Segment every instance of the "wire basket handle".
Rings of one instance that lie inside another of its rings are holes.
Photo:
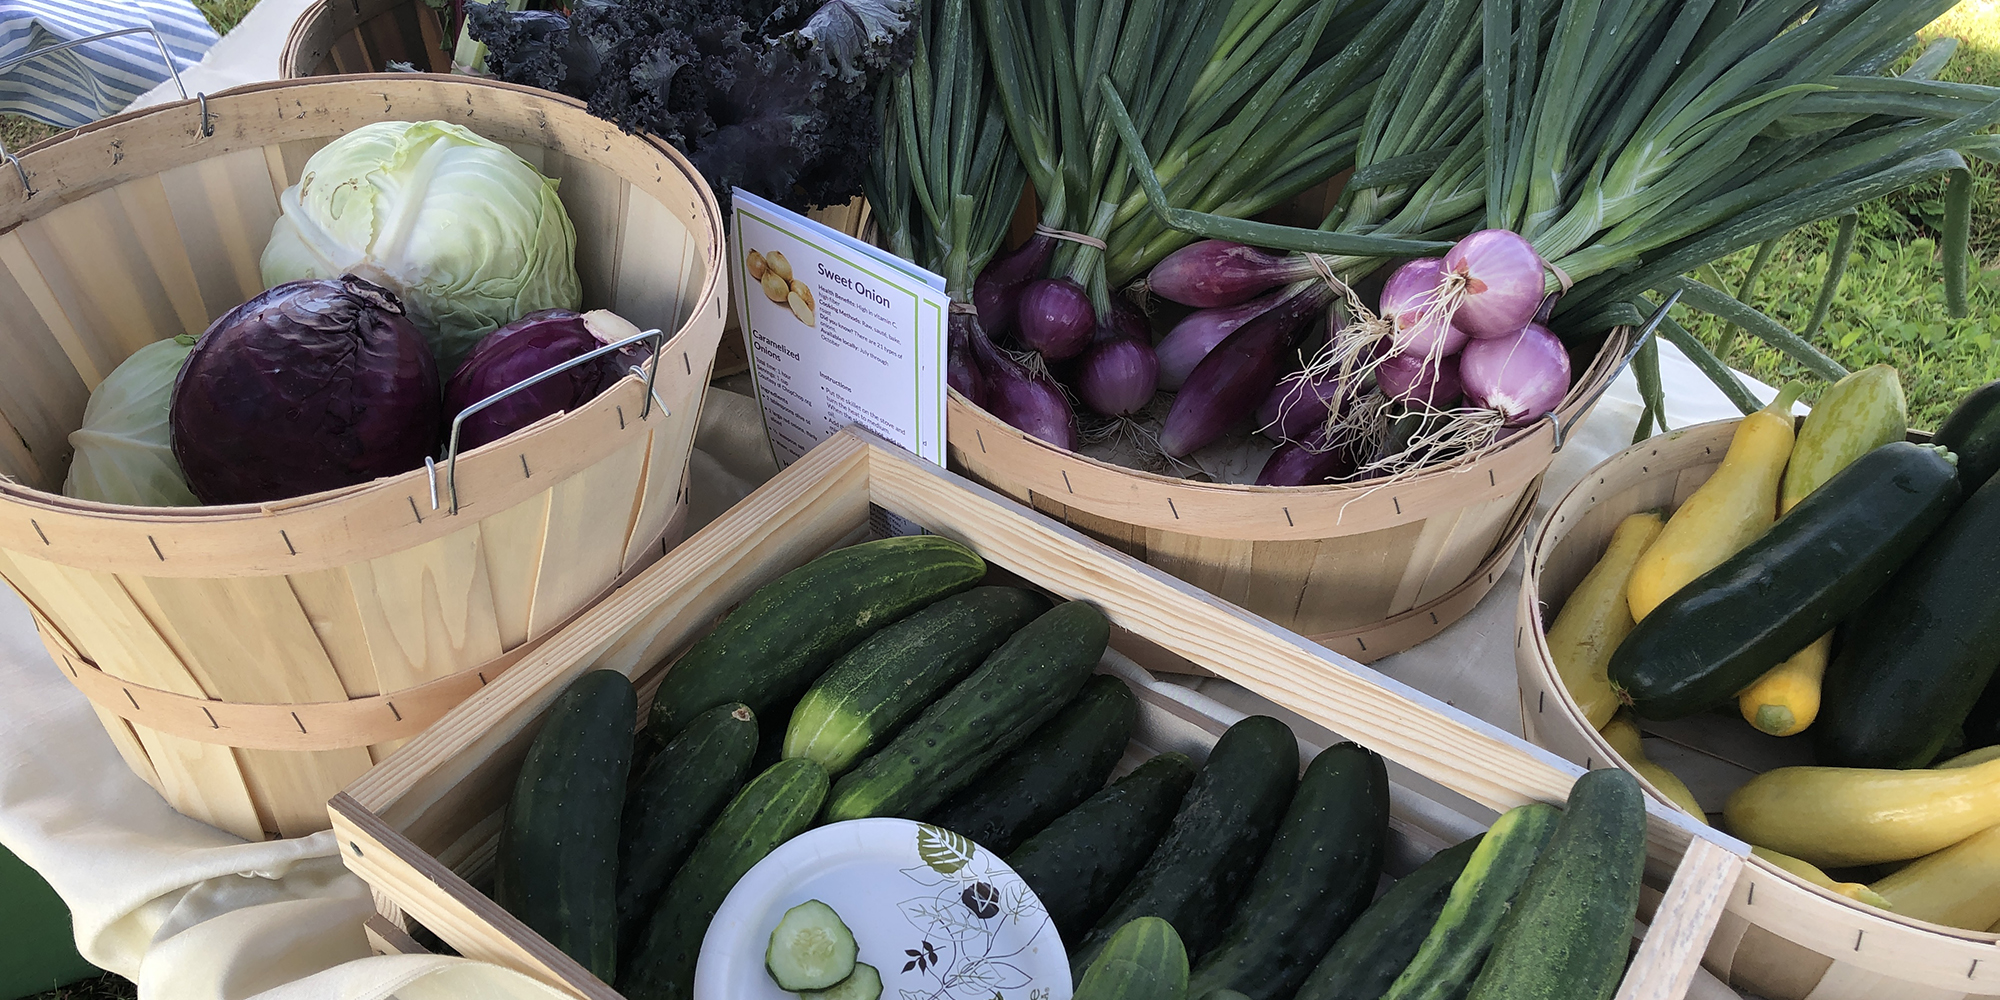
[[[447,449],[443,457],[446,467],[445,482],[450,514],[456,515],[459,508],[455,474],[462,426],[467,418],[533,385],[603,356],[643,342],[650,342],[652,357],[644,366],[633,365],[629,373],[645,380],[645,396],[639,416],[640,421],[646,420],[655,401],[654,386],[658,363],[665,335],[661,329],[652,329],[606,345],[552,367],[472,404],[455,416],[452,422]],[[430,507],[436,511],[440,506],[436,462],[427,458],[425,463],[430,479]],[[664,416],[670,417],[671,413],[662,402],[660,407]]]
[[[160,32],[150,24],[104,32],[42,47],[23,54],[0,65],[1,74],[33,59],[109,39],[137,34],[148,34],[153,38],[172,80],[184,101],[189,96],[176,64]],[[18,156],[5,148],[4,141],[0,141],[0,163],[10,164],[14,169],[27,196],[32,197],[35,193],[25,169]],[[196,95],[200,103],[201,135],[212,138],[214,130],[213,120],[207,108],[205,92]]]
[[[1681,291],[1677,289],[1657,308],[1644,324],[1625,354],[1613,369],[1610,378],[1606,379],[1582,401],[1578,411],[1579,415],[1587,415],[1597,401],[1632,361],[1681,297]],[[1569,429],[1552,409],[1544,416],[1554,427],[1553,452],[1560,452],[1564,447]]]

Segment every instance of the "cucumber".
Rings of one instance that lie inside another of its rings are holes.
[[[1097,919],[1155,848],[1194,778],[1194,769],[1185,754],[1169,753],[1155,756],[1052,823],[1005,859],[1041,901],[1064,941],[1073,941]]]
[[[785,719],[770,710],[799,696],[828,665],[877,630],[923,606],[974,586],[985,573],[985,562],[965,546],[940,536],[896,536],[834,550],[756,590],[674,664],[655,696],[651,724],[663,739],[679,733],[695,716],[719,705],[742,702],[766,720]]]
[[[1299,771],[1297,741],[1288,726],[1269,716],[1251,716],[1232,725],[1215,744],[1161,844],[1097,924],[1071,954],[1072,968],[1081,971],[1116,930],[1139,916],[1158,916],[1186,932],[1182,940],[1197,960],[1214,945],[1254,875],[1292,799]]]
[[[811,757],[836,777],[880,745],[944,690],[975,668],[1016,631],[1049,608],[1046,599],[1020,588],[984,586],[945,598],[878,631],[834,663],[807,691],[793,712],[784,738],[783,757]]]
[[[2000,745],[2000,682],[1990,681],[1972,708],[1964,724],[1965,746],[1972,748],[1977,748]]]
[[[1411,960],[1382,996],[1382,1000],[1447,1000],[1460,996],[1480,971],[1500,925],[1558,824],[1560,812],[1544,803],[1532,803],[1503,813],[1486,835],[1451,888],[1445,904]]]
[[[1219,989],[1233,989],[1257,1000],[1291,997],[1322,956],[1369,903],[1379,882],[1389,818],[1388,778],[1382,757],[1346,742],[1323,750],[1308,766],[1275,837],[1218,945],[1201,958],[1189,989],[1197,996]]]
[[[831,907],[818,899],[811,899],[787,910],[771,933],[765,956],[766,971],[780,988],[790,992],[821,991],[830,989],[849,978],[856,970],[858,949],[852,932]]]
[[[647,928],[641,948],[626,961],[616,986],[628,1000],[685,1000],[692,997],[695,966],[705,932],[727,894],[750,868],[781,844],[807,829],[825,800],[829,781],[822,767],[802,758],[782,761],[756,777],[737,794],[697,844],[668,887]]]
[[[1855,611],[1910,558],[1961,501],[1957,475],[1947,454],[1936,448],[1895,441],[1870,452],[1845,467],[1760,537],[1668,598],[1640,622],[1613,653],[1607,672],[1614,686],[1641,717],[1675,720],[1722,704]]]
[[[617,902],[621,946],[635,945],[666,886],[702,834],[747,780],[758,737],[758,723],[747,705],[723,705],[702,714],[652,758],[625,809],[619,852]]]
[[[1089,678],[1081,692],[1054,717],[1037,729],[1020,748],[982,774],[931,816],[932,824],[960,833],[1004,858],[1027,839],[1101,788],[1124,753],[1137,720],[1138,704],[1129,687],[1114,676],[1098,674]]]
[[[1961,480],[1967,493],[1979,489],[2000,470],[2000,381],[1995,381],[1974,390],[1963,397],[1934,435],[1933,442],[1958,454]]]
[[[1079,691],[1108,646],[1109,623],[1102,613],[1087,603],[1072,600],[1053,608],[1019,630],[974,671],[938,699],[882,749],[862,762],[835,783],[827,808],[827,823],[876,816],[920,817],[929,813],[1029,736]]]
[[[852,975],[840,983],[826,990],[818,991],[805,991],[800,994],[802,1000],[878,1000],[882,992],[882,981],[878,970],[869,964],[856,962]]]
[[[1318,963],[1296,995],[1295,1000],[1379,1000],[1411,962],[1444,908],[1457,880],[1483,839],[1483,834],[1440,852],[1396,883],[1364,912]]]
[[[617,868],[620,823],[633,744],[632,728],[637,716],[636,694],[629,680],[616,670],[591,670],[572,681],[557,699],[530,746],[509,800],[496,859],[495,902],[602,980],[610,981],[618,963]]]
[[[1189,995],[1189,961],[1183,944],[1173,925],[1157,917],[1142,917],[1121,926],[1081,979],[1073,995],[1074,1000],[1182,1000]]]
[[[1911,561],[1851,619],[1842,648],[1828,669],[1821,716],[1812,731],[1820,763],[1867,768],[1902,768],[1927,766],[1961,728],[2000,665],[2000,483],[1990,479],[1927,541]]]
[[[1499,928],[1484,967],[1470,992],[1470,1000],[1607,1000],[1615,994],[1627,962],[1644,869],[1646,821],[1643,795],[1634,776],[1618,768],[1588,771],[1576,781],[1554,833]]]

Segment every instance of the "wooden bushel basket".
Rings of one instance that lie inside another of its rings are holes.
[[[280,70],[284,79],[300,79],[317,76],[383,72],[391,61],[407,63],[421,71],[450,73],[455,38],[449,36],[447,18],[421,0],[319,0],[309,5],[294,24],[281,55]]]
[[[2000,995],[2000,947],[1995,934],[1940,926],[1856,903],[1751,857],[1709,948],[1705,963],[1717,975],[1770,1000],[1953,1000]],[[1712,475],[1730,444],[1739,420],[1696,425],[1656,437],[1618,454],[1587,475],[1560,500],[1534,535],[1520,598],[1517,660],[1526,734],[1533,741],[1585,766],[1628,765],[1587,722],[1554,669],[1544,627],[1605,550],[1615,525],[1630,513],[1679,504]],[[1706,807],[1718,808],[1725,795],[1758,769],[1803,761],[1806,751],[1754,733],[1738,720],[1702,717],[1671,724],[1644,724],[1649,734],[1670,734],[1675,742],[1702,742],[1709,729],[1735,735],[1728,748],[1714,748],[1688,760],[1702,769],[1684,774]],[[1640,779],[1652,795],[1671,806],[1659,789]]]
[[[0,573],[30,605],[50,653],[89,698],[128,764],[183,813],[251,839],[325,829],[325,799],[505,668],[525,650],[679,540],[690,446],[722,323],[721,217],[705,183],[676,152],[590,117],[579,104],[526,88],[454,78],[385,75],[262,85],[107,120],[31,148],[0,180],[0,435]],[[389,119],[454,121],[511,147],[552,178],[575,224],[584,304],[666,332],[650,407],[642,377],[628,377],[587,405],[458,457],[454,478],[444,466],[273,504],[137,509],[58,496],[70,458],[65,437],[78,426],[89,392],[129,353],[161,338],[193,333],[260,290],[259,257],[279,212],[278,199],[316,149],[361,125]]]
[[[1302,759],[1344,737],[1385,756],[1392,782],[1390,870],[1398,873],[1489,824],[1499,811],[1530,801],[1563,802],[1580,769],[1505,733],[1024,509],[852,427],[822,444],[531,653],[515,670],[465,703],[329,803],[342,860],[371,885],[386,916],[419,923],[466,957],[505,965],[590,1000],[616,1000],[620,996],[478,889],[491,874],[501,817],[531,740],[565,685],[588,669],[616,669],[635,679],[644,706],[678,654],[753,590],[825,551],[869,538],[880,509],[974,548],[1003,581],[1094,604],[1111,619],[1113,651],[1131,652],[1135,643],[1172,652],[1241,686],[1211,699],[1154,679],[1115,652],[1099,667],[1133,684],[1142,704],[1141,725],[1127,759],[1177,749],[1199,759],[1240,712],[1282,716],[1302,742]],[[1649,802],[1644,933],[1617,994],[1618,1000],[1680,1000],[1698,976],[1699,957],[1740,868],[1741,845]],[[391,946],[401,935],[377,924],[377,937]]]
[[[1161,569],[1363,663],[1409,648],[1435,635],[1470,611],[1493,586],[1517,550],[1563,431],[1582,419],[1612,380],[1631,343],[1631,328],[1616,327],[1554,414],[1484,454],[1436,466],[1387,486],[1373,483],[1283,488],[1204,483],[1124,468],[1065,451],[1016,430],[954,392],[949,403],[948,438],[952,463],[979,481]]]

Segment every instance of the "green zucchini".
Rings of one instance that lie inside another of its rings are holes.
[[[1101,919],[1071,954],[1072,969],[1083,970],[1115,930],[1139,916],[1158,916],[1186,932],[1183,941],[1198,961],[1220,936],[1271,843],[1298,784],[1299,762],[1296,738],[1288,726],[1269,716],[1250,716],[1232,725],[1215,744],[1161,844]]]
[[[618,962],[617,871],[620,825],[637,713],[636,696],[629,679],[615,670],[591,670],[572,681],[557,699],[528,750],[506,811],[496,860],[495,901],[554,946],[608,983]]]
[[[1519,895],[1501,923],[1484,966],[1469,995],[1471,1000],[1610,1000],[1626,968],[1644,868],[1646,823],[1644,797],[1634,776],[1618,768],[1588,771],[1575,782],[1553,836],[1535,863]]]
[[[1381,1000],[1448,1000],[1461,996],[1478,973],[1494,941],[1497,930],[1557,826],[1560,814],[1556,807],[1533,802],[1503,814],[1486,835],[1451,888],[1446,903],[1409,963],[1394,980]]]
[[[826,990],[818,991],[806,991],[799,994],[802,1000],[878,1000],[882,992],[882,981],[878,970],[866,963],[856,962],[853,974],[838,984]]]
[[[1825,391],[1802,423],[1785,469],[1777,512],[1782,516],[1850,462],[1882,445],[1905,439],[1907,432],[1907,402],[1895,367],[1878,363],[1847,375]]]
[[[1411,962],[1441,914],[1457,880],[1483,840],[1483,834],[1440,852],[1396,883],[1364,912],[1319,962],[1295,996],[1295,1000],[1380,1000]]]
[[[1004,858],[1023,842],[1101,788],[1125,751],[1138,717],[1137,701],[1127,684],[1115,677],[1098,673],[1088,679],[1082,691],[1052,719],[1042,725],[1012,754],[983,773],[931,816],[930,823],[962,834]]]
[[[759,732],[755,716],[746,705],[721,705],[699,716],[652,759],[625,809],[619,852],[617,901],[621,946],[635,945],[668,883],[700,837],[748,778]]]
[[[685,1000],[692,997],[695,966],[705,932],[727,894],[749,869],[780,845],[805,830],[822,807],[829,783],[823,767],[804,758],[782,761],[753,779],[737,794],[697,844],[668,887],[647,928],[641,948],[626,960],[616,987],[629,1000]]]
[[[1050,824],[1005,859],[1042,902],[1063,940],[1070,941],[1094,923],[1155,848],[1193,779],[1195,770],[1185,754],[1171,753],[1157,755]]]
[[[833,664],[806,693],[793,712],[784,738],[783,757],[811,757],[835,777],[878,747],[943,691],[975,668],[1016,631],[1049,608],[1048,600],[1028,590],[985,585],[942,599],[878,631]]]
[[[654,700],[651,725],[662,739],[679,733],[697,715],[721,704],[748,703],[761,719],[787,719],[771,710],[798,697],[831,663],[879,629],[928,604],[976,585],[987,570],[982,559],[962,544],[935,535],[893,537],[850,546],[825,554],[755,591],[675,663],[663,681]]]
[[[1079,691],[1108,646],[1109,622],[1099,610],[1081,601],[1070,601],[1052,608],[1014,634],[976,669],[931,705],[878,752],[864,760],[835,783],[827,808],[827,823],[873,816],[920,817],[929,813],[1023,741]]]
[[[1185,1000],[1189,990],[1189,961],[1182,942],[1173,925],[1159,918],[1143,917],[1122,926],[1112,937],[1097,961],[1092,963],[1080,981],[1073,995],[1074,1000]]]
[[[767,972],[780,989],[790,992],[825,991],[843,982],[856,971],[858,950],[852,931],[829,905],[817,899],[810,899],[787,910],[771,933],[766,949],[765,964]]]
[[[2000,470],[2000,381],[1994,381],[1974,390],[1963,397],[1934,435],[1933,443],[1949,449],[1958,455],[1960,476],[1965,490],[1969,493],[1980,488]]]
[[[1607,671],[1613,685],[1641,717],[1676,720],[1723,703],[1856,610],[1906,562],[1961,501],[1960,487],[1949,454],[1933,447],[1894,442],[1869,452],[1845,467],[1758,538],[1669,597],[1642,620],[1613,653]]]
[[[1956,734],[2000,666],[2000,481],[1989,480],[1927,541],[1911,561],[1850,620],[1845,639],[1827,674],[1822,712],[1813,731],[1820,764],[1866,768],[1926,767]]]
[[[1257,1000],[1289,998],[1336,939],[1345,932],[1371,900],[1380,878],[1389,818],[1388,778],[1383,758],[1353,743],[1344,743],[1323,750],[1307,768],[1274,839],[1218,945],[1202,957],[1190,981],[1190,991],[1198,996],[1219,989],[1233,989]]]

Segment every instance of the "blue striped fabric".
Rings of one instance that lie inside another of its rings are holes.
[[[153,36],[142,33],[104,40],[62,52],[35,57],[0,74],[0,111],[22,114],[59,127],[77,127],[115,113],[169,76]],[[197,62],[219,38],[189,0],[0,0],[0,66],[45,46],[118,29],[150,25],[159,31],[182,72]]]

